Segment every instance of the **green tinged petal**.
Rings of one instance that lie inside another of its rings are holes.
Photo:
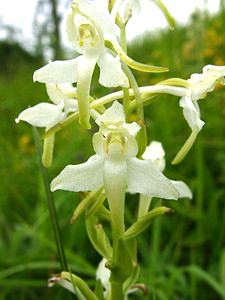
[[[99,81],[101,85],[108,87],[115,87],[119,86],[124,87],[129,87],[129,82],[126,76],[122,70],[120,61],[119,61],[118,57],[114,57],[109,53],[105,50],[100,56],[98,60],[98,64],[100,68],[100,76]]]
[[[183,109],[184,118],[185,118],[188,124],[192,130],[193,131],[199,132],[203,126],[204,124],[204,123],[200,118],[200,112],[197,101],[192,101],[192,99],[190,97],[186,96],[187,97],[182,97],[180,101],[180,105]]]
[[[63,119],[65,115],[62,111],[63,109],[63,105],[58,105],[42,102],[44,103],[40,103],[21,112],[16,120],[17,123],[22,120],[34,126],[39,127],[52,127]]]
[[[90,129],[90,126],[91,127],[89,122],[90,118],[90,107],[89,100],[90,88],[92,77],[97,60],[98,60],[99,54],[98,52],[92,53],[93,52],[89,53],[86,53],[82,55],[79,61],[77,68],[77,74],[78,78],[77,83],[77,94],[79,113],[79,121],[81,125],[85,128]]]
[[[76,89],[71,85],[73,84],[69,84],[63,83],[65,84],[59,84],[47,83],[46,86],[47,93],[49,97],[54,104],[58,104],[63,100],[67,99],[72,98],[72,94],[74,98],[74,96],[76,92]]]
[[[178,192],[179,196],[179,198],[187,198],[192,199],[192,193],[188,186],[183,182],[181,181],[177,181],[171,180],[171,182]]]
[[[75,165],[69,165],[63,169],[63,171],[52,181],[51,186],[51,192],[59,189],[71,191],[88,191],[95,190],[99,188],[103,185],[103,159],[97,155],[93,155],[86,163]]]
[[[127,174],[127,181],[128,191],[132,193],[138,193],[155,197],[161,197],[167,199],[178,199],[178,193],[177,191],[168,178],[163,175],[151,161],[146,161],[135,158],[127,159],[127,167],[128,165]]]
[[[36,81],[44,83],[53,83],[57,84],[66,83],[73,83],[77,81],[77,66],[80,59],[80,56],[74,59],[63,61],[57,61],[51,62],[45,66],[39,69],[34,72],[33,77],[34,82]]]

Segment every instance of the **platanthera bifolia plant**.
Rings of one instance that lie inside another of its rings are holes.
[[[82,192],[80,202],[73,214],[72,221],[76,221],[81,215],[85,215],[87,235],[94,248],[102,258],[96,269],[96,280],[95,289],[87,284],[85,280],[65,269],[59,274],[52,276],[49,281],[50,285],[57,284],[75,294],[78,299],[123,300],[145,291],[145,285],[139,283],[138,245],[137,238],[143,231],[148,230],[152,222],[158,217],[172,211],[169,207],[161,205],[161,200],[153,208],[152,197],[165,199],[165,203],[171,199],[192,198],[192,192],[184,182],[167,178],[163,173],[165,166],[165,153],[161,143],[157,141],[151,141],[149,146],[144,115],[145,106],[150,106],[157,96],[157,104],[160,105],[160,94],[174,95],[180,98],[179,104],[183,111],[183,115],[192,132],[173,160],[173,164],[179,164],[190,150],[204,124],[201,118],[198,100],[205,98],[209,92],[212,92],[217,84],[224,85],[225,66],[206,65],[200,74],[192,74],[189,79],[169,78],[154,85],[139,87],[131,69],[141,72],[158,73],[169,71],[166,67],[144,64],[136,61],[127,55],[126,26],[131,18],[140,10],[139,0],[113,0],[103,2],[101,9],[95,5],[95,1],[75,0],[71,3],[67,18],[67,34],[69,42],[79,55],[69,60],[59,60],[51,62],[34,72],[33,80],[46,84],[47,93],[52,103],[42,102],[21,112],[15,122],[24,121],[36,127],[44,127],[42,163],[45,171],[52,163],[55,135],[59,130],[67,130],[67,126],[76,122],[88,131],[94,122],[98,129],[93,135],[92,139],[94,154],[85,162],[75,165],[68,165],[52,181],[50,187],[51,191],[62,190],[73,192]],[[107,88],[118,88],[113,92],[97,98],[91,94],[93,72],[97,64],[99,68],[99,84]],[[125,197],[130,193],[136,197],[137,214],[132,214],[132,224],[125,222]],[[175,21],[161,0],[152,0],[164,14],[170,28],[174,27]]]

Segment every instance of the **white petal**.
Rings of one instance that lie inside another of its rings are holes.
[[[79,14],[78,10],[73,8],[73,6],[71,6],[71,8],[68,14],[67,19],[67,36],[69,41],[76,50],[79,53],[83,54],[83,48],[82,50],[79,44],[79,26],[83,24],[75,24],[75,20],[79,19],[77,17],[76,19],[76,14]],[[83,17],[82,19],[87,19]],[[81,18],[80,16],[79,21]],[[88,23],[88,20],[87,21]]]
[[[47,93],[49,97],[52,101],[55,104],[59,104],[62,100],[64,97],[63,93],[61,91],[58,87],[58,85],[51,83],[47,83],[46,86]]]
[[[61,121],[65,116],[63,112],[62,113],[63,105],[58,105],[47,103],[40,103],[37,105],[29,108],[21,112],[16,120],[17,124],[20,120],[27,122],[32,125],[34,126],[41,127],[49,127],[54,125]]]
[[[141,128],[140,125],[139,125],[135,122],[131,122],[133,123],[125,123],[124,122],[123,127],[128,130],[129,134],[133,136],[137,136],[136,135]]]
[[[190,97],[186,96],[187,97],[182,97],[180,100],[180,105],[183,109],[184,118],[185,118],[192,131],[200,131],[204,124],[204,123],[200,118],[199,108],[197,102],[193,102]]]
[[[122,125],[125,121],[125,115],[123,107],[118,101],[114,101],[111,107],[108,108],[100,117],[96,119],[96,122],[100,127],[102,123],[106,124],[110,124],[111,123],[116,125],[118,123]]]
[[[86,13],[81,11],[80,7],[77,5],[78,3],[73,2],[71,6],[71,10],[68,15],[67,20],[67,31],[68,39],[77,52],[83,55],[87,50],[92,48],[101,44],[101,47],[104,47],[104,41],[101,28],[100,29],[96,27],[92,19]]]
[[[138,0],[124,0],[120,6],[119,9],[119,14],[122,19],[123,23],[127,23],[131,17],[137,14],[140,10],[141,9],[140,4]]]
[[[152,161],[165,157],[165,152],[162,146],[162,143],[157,141],[153,141],[148,145],[150,146],[147,146],[145,151],[142,156],[143,159],[151,159]]]
[[[114,23],[116,19],[116,17],[120,7],[124,0],[115,0],[113,6],[111,13],[111,18]]]
[[[105,50],[101,55],[98,60],[98,64],[100,68],[100,76],[99,81],[101,85],[108,87],[115,87],[120,86],[125,87],[129,87],[129,82],[126,76],[122,70],[121,68],[121,64],[118,57],[114,57],[109,53]]]
[[[218,66],[212,65],[208,65],[204,67],[203,70],[203,74],[210,73],[216,74],[218,78],[219,77],[224,77],[225,75],[225,66]]]
[[[189,90],[191,94],[190,95],[192,100],[196,101],[198,100],[206,97],[207,93],[213,91],[215,87],[217,79],[218,79],[216,75],[211,73],[205,74],[201,74],[195,73],[191,75],[190,79],[187,80],[190,85],[190,86]]]
[[[128,178],[127,183],[128,187],[128,191],[132,193],[138,193],[155,197],[161,197],[167,199],[178,199],[178,192],[171,183],[169,179],[164,176],[153,164],[151,161],[146,161],[135,158],[127,159],[127,163],[128,167],[127,174]]]
[[[76,89],[71,85],[73,84],[69,84],[63,83],[65,84],[59,84],[47,83],[46,86],[47,92],[49,97],[52,101],[53,103],[58,104],[64,99],[70,98],[71,94],[75,93]]]
[[[149,146],[147,146],[145,151],[142,156],[143,159],[148,160],[150,159],[159,170],[162,171],[165,169],[165,152],[163,148],[161,143],[156,141],[152,141]]]
[[[64,83],[73,83],[77,81],[77,65],[80,59],[80,56],[74,59],[63,61],[57,61],[51,62],[45,66],[39,69],[34,72],[33,79],[34,81],[38,81],[44,83],[53,83],[57,84]]]
[[[93,147],[96,153],[102,156],[104,155],[106,147],[106,142],[105,144],[106,139],[104,138],[103,137],[101,133],[99,132],[98,132],[94,134],[92,139]]]
[[[127,135],[125,139],[125,144],[123,150],[124,155],[127,157],[135,157],[137,155],[138,151],[138,145],[136,140],[134,136],[130,135]]]
[[[184,182],[180,181],[175,181],[171,180],[171,182],[178,192],[179,196],[179,198],[188,198],[192,199],[192,193],[190,189]]]
[[[74,99],[65,99],[64,102],[64,109],[66,113],[67,114],[71,112],[76,112],[78,109],[78,101]]]
[[[96,279],[99,279],[101,282],[105,290],[108,290],[109,286],[110,271],[109,269],[105,267],[105,265],[107,261],[104,257],[100,262],[97,268],[96,275]]]
[[[103,14],[103,10],[99,10],[95,5],[94,1],[90,2],[83,0],[76,0],[75,3],[79,6],[79,10],[88,18],[92,21],[93,25],[94,24],[100,33],[101,30],[105,40],[112,40],[116,38],[115,30],[114,27],[115,25],[111,22],[109,14],[105,11]]]
[[[103,185],[103,165],[104,161],[99,155],[95,155],[85,163],[76,165],[69,165],[63,169],[63,171],[55,178],[53,180],[51,184],[51,192],[59,189],[78,192],[79,191],[89,191],[97,189]]]

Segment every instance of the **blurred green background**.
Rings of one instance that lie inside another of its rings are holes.
[[[209,94],[207,98],[199,102],[203,119],[206,123],[188,157],[179,166],[171,166],[170,162],[189,134],[190,130],[184,119],[176,97],[163,95],[147,108],[145,113],[148,130],[149,142],[154,139],[162,142],[166,151],[167,167],[166,174],[169,178],[184,180],[191,187],[194,196],[193,200],[165,201],[166,205],[173,208],[174,214],[159,218],[139,239],[139,258],[142,269],[140,281],[148,285],[149,293],[145,299],[180,299],[203,300],[225,299],[225,216],[224,211],[225,183],[225,87],[218,86],[213,94]],[[24,49],[22,44],[10,39],[0,41],[0,113],[1,117],[0,134],[0,208],[0,299],[64,299],[69,295],[59,287],[47,288],[47,280],[50,275],[60,271],[56,248],[43,185],[34,144],[31,127],[22,122],[17,125],[14,121],[18,114],[27,107],[47,100],[44,84],[33,83],[31,74],[45,63],[42,53],[41,44],[31,53]],[[203,66],[207,64],[225,65],[225,10],[221,1],[221,8],[215,16],[211,16],[206,12],[196,12],[187,26],[177,26],[174,31],[164,30],[147,34],[128,46],[128,54],[138,61],[166,66],[171,70],[169,74],[153,75],[135,72],[139,85],[149,85],[170,77],[188,78],[192,72],[201,72]],[[95,269],[100,257],[96,254],[87,238],[83,219],[78,220],[76,224],[70,225],[69,221],[74,209],[79,202],[79,196],[73,193],[59,191],[54,194],[61,229],[61,233],[68,263],[71,269],[92,284],[95,274]],[[75,123],[57,134],[56,141],[54,162],[49,171],[50,179],[54,178],[66,165],[84,162],[93,153],[91,137],[96,128],[93,123],[92,132],[87,132]],[[127,196],[128,216],[136,214],[137,202]],[[51,42],[51,48],[56,57],[63,57],[56,40]],[[96,97],[106,92],[93,83],[92,95]]]

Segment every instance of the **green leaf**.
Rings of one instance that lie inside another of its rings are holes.
[[[101,282],[98,278],[97,282],[96,280],[95,293],[99,300],[105,300],[104,295],[104,290]]]
[[[136,222],[128,228],[128,230],[124,233],[123,238],[125,240],[135,237],[148,228],[148,227],[152,222],[157,217],[169,212],[171,212],[171,209],[167,207],[163,206],[159,207],[158,207],[152,210],[148,213],[143,216]]]
[[[86,219],[86,226],[88,235],[91,242],[96,251],[103,257],[104,257],[109,260],[111,259],[112,255],[112,248],[109,240],[103,228],[102,224],[100,224],[98,218],[94,216],[90,216],[90,217]]]
[[[221,297],[225,297],[225,287],[217,281],[208,273],[206,271],[195,265],[189,265],[191,266],[184,267],[183,270],[190,273],[195,276],[204,281],[216,291]]]

